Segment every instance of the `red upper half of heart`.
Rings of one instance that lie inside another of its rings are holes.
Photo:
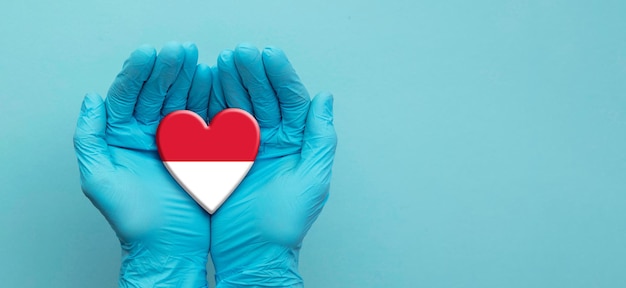
[[[260,137],[260,132],[258,124],[253,116],[241,109],[230,108],[222,111],[213,118],[208,127],[203,119],[193,112],[185,110],[175,111],[164,117],[158,128],[156,137],[158,148],[162,161],[254,161],[258,152]]]

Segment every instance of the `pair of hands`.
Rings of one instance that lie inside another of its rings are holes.
[[[83,192],[101,212],[115,231],[121,243],[123,254],[119,283],[120,287],[206,287],[206,266],[209,250],[215,267],[217,287],[301,287],[302,280],[298,272],[298,256],[303,238],[321,211],[327,199],[336,144],[336,134],[333,126],[332,95],[320,93],[312,100],[284,53],[276,48],[267,48],[261,51],[251,45],[240,45],[234,50],[221,52],[216,68],[198,63],[198,49],[192,44],[169,43],[157,54],[154,48],[145,45],[132,53],[111,86],[105,101],[98,94],[87,94],[83,102],[74,138]],[[164,167],[158,155],[155,140],[156,129],[161,119],[170,112],[184,109],[191,110],[210,122],[212,117],[224,108],[241,108],[252,114],[258,121],[261,132],[261,142],[257,158],[249,173],[230,197],[213,215],[209,215],[177,184]]]

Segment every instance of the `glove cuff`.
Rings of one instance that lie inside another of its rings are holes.
[[[208,287],[206,279],[206,273],[207,255],[178,255],[174,256],[170,255],[154,254],[149,251],[145,250],[139,255],[124,254],[120,270],[119,287],[191,287],[195,288],[204,287]]]
[[[228,273],[216,274],[216,288],[255,287],[282,287],[297,288],[304,287],[302,278],[297,271],[290,269],[286,270],[282,269],[281,270],[275,269],[265,269],[260,271],[252,270],[243,270],[236,273]]]

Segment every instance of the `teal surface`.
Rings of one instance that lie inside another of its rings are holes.
[[[197,42],[202,62],[214,65],[218,52],[242,42],[283,47],[312,94],[325,89],[335,94],[335,121],[339,139],[329,202],[304,241],[300,266],[307,287],[520,287],[626,287],[626,45],[626,1],[286,1],[27,1],[0,2],[0,287],[115,287],[121,251],[111,227],[80,191],[78,170],[71,139],[83,96],[87,91],[104,94],[129,53],[144,42],[160,47],[170,40]]]

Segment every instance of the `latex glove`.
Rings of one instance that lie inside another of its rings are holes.
[[[218,60],[218,73],[222,88],[214,86],[210,107],[224,106],[245,109],[257,118],[261,131],[261,144],[255,163],[246,177],[225,203],[211,217],[211,255],[215,267],[217,287],[302,287],[303,282],[298,270],[298,257],[303,238],[320,213],[328,197],[332,166],[336,147],[336,136],[333,124],[332,96],[326,93],[318,94],[311,102],[308,93],[284,53],[276,48],[267,48],[260,53],[256,48],[248,45],[239,45],[235,51],[223,51]]]
[[[155,49],[146,45],[133,52],[112,84],[105,102],[98,94],[88,94],[84,99],[74,137],[75,149],[79,164],[82,188],[85,194],[105,217],[119,238],[123,254],[119,282],[119,287],[206,287],[206,267],[210,239],[208,214],[180,187],[165,169],[157,153],[155,142],[155,132],[160,119],[169,112],[186,108],[206,117],[211,86],[211,69],[205,65],[196,66],[198,55],[197,48],[192,44],[169,43],[156,55]]]

